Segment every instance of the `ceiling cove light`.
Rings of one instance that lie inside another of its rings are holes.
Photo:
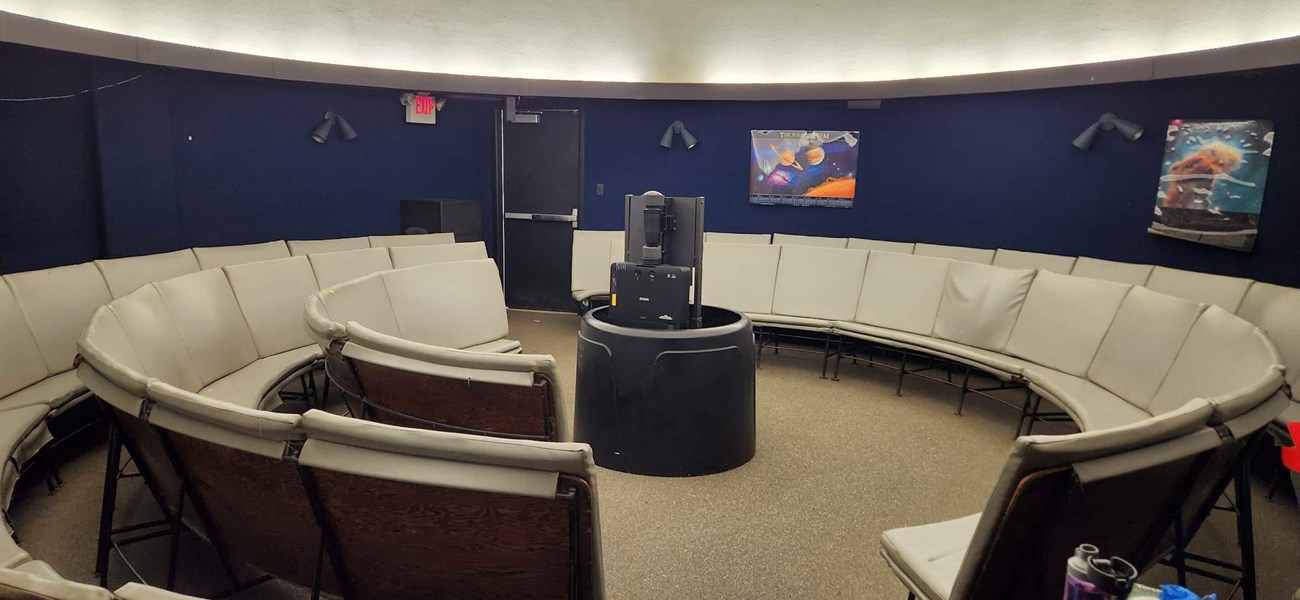
[[[739,19],[716,3],[669,0],[653,2],[544,1],[525,5],[507,0],[467,2],[369,1],[360,13],[344,0],[171,0],[162,3],[127,0],[0,0],[0,11],[80,27],[161,42],[291,61],[438,74],[562,81],[705,84],[835,83],[878,82],[1082,65],[1222,48],[1300,36],[1300,2],[1289,0],[1088,0],[953,2],[949,0],[827,0],[800,7],[800,20],[819,24],[814,41],[785,46],[774,41],[770,19]],[[789,4],[780,0],[754,0],[744,6],[747,14],[777,14]],[[599,12],[601,27],[589,28],[593,11]],[[310,65],[286,65],[286,70],[311,70]],[[174,53],[180,51],[149,46],[149,52]]]

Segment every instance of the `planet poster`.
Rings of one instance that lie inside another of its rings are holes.
[[[1256,240],[1266,178],[1274,140],[1274,123],[1266,120],[1173,120],[1167,130],[1164,159],[1150,233],[1246,252],[1252,251]]]
[[[809,206],[851,208],[855,200],[860,131],[751,130],[752,141],[749,195],[751,204]]]

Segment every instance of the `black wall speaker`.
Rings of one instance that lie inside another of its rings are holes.
[[[482,241],[481,214],[480,202],[473,200],[442,199],[405,199],[400,201],[401,225],[403,234],[418,234],[448,232],[454,233],[457,242]]]

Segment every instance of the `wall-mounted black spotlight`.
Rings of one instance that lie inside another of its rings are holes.
[[[687,149],[691,149],[697,145],[698,141],[685,127],[681,120],[672,122],[661,138],[660,145],[665,148],[672,148],[675,134],[680,134],[684,144]]]
[[[324,119],[313,131],[311,136],[313,141],[324,144],[336,123],[340,131],[340,134],[345,141],[349,141],[356,138],[358,134],[355,130],[342,116],[332,112],[326,112]]]
[[[1144,128],[1136,123],[1118,118],[1112,113],[1106,113],[1074,139],[1073,145],[1080,150],[1089,150],[1100,130],[1115,130],[1130,141],[1137,141],[1143,134]]]

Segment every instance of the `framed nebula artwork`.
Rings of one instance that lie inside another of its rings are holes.
[[[752,140],[749,200],[751,204],[809,206],[851,208],[855,199],[860,131],[751,130]]]
[[[1218,121],[1202,120],[1173,120],[1167,130],[1165,150],[1151,233],[1247,252],[1252,250],[1257,236],[1259,219],[1274,136],[1273,122],[1264,120]]]

